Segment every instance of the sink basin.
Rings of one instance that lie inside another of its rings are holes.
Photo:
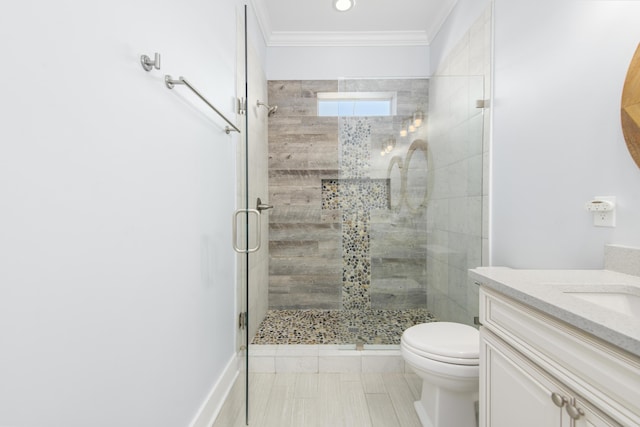
[[[640,289],[628,286],[608,285],[609,286],[576,287],[571,290],[564,290],[563,293],[613,311],[632,317],[640,318]]]

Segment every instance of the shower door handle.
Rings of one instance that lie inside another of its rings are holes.
[[[264,210],[268,210],[273,208],[273,205],[266,204],[262,202],[260,198],[257,198],[257,205],[256,209],[261,213]]]
[[[232,230],[233,238],[233,248],[236,252],[241,253],[251,253],[255,252],[259,250],[261,246],[261,216],[259,211],[255,209],[239,209],[234,212],[233,219],[233,232]],[[238,216],[241,214],[246,214],[247,220],[248,221],[251,214],[256,215],[256,235],[257,243],[254,248],[250,248],[242,249],[238,244],[237,238],[238,236],[237,230]]]

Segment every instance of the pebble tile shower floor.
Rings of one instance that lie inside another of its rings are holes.
[[[385,310],[326,310],[307,309],[303,310],[269,310],[251,344],[338,344],[399,345],[402,332],[413,325],[435,321],[435,317],[425,309]]]

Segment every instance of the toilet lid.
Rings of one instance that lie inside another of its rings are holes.
[[[402,336],[402,340],[405,347],[415,353],[428,358],[448,363],[471,365],[477,365],[479,357],[479,332],[474,328],[464,324],[445,322],[433,322],[416,325],[405,330]]]

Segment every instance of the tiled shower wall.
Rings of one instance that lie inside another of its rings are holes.
[[[430,117],[429,139],[434,161],[435,188],[428,209],[429,248],[427,258],[428,269],[427,294],[428,308],[438,319],[469,324],[473,324],[473,317],[478,315],[478,287],[467,280],[467,269],[482,265],[488,254],[488,196],[490,100],[491,64],[490,57],[491,35],[491,6],[486,11],[474,24],[444,61],[431,80]],[[485,108],[478,108],[476,101],[485,100]]]
[[[268,101],[270,105],[278,105],[278,112],[269,119],[269,199],[274,208],[270,213],[269,272],[269,308],[309,308],[338,309],[340,305],[342,272],[341,241],[341,231],[339,211],[322,210],[322,179],[338,179],[338,119],[334,117],[316,117],[316,92],[334,92],[338,90],[338,81],[268,81]]]
[[[428,81],[424,79],[377,80],[305,81],[269,81],[269,104],[279,106],[277,113],[269,119],[269,201],[275,206],[270,215],[269,307],[273,309],[391,309],[424,308],[426,304],[426,209],[409,210],[401,204],[400,190],[414,186],[400,186],[400,169],[389,166],[401,164],[411,143],[426,136],[426,125],[404,138],[398,136],[401,123],[419,107],[425,111],[428,106]],[[316,92],[335,92],[339,91],[396,91],[398,96],[397,115],[391,118],[353,118],[317,117]],[[391,137],[396,137],[396,146],[392,152],[381,157],[381,145]],[[419,190],[425,191],[424,183]]]

